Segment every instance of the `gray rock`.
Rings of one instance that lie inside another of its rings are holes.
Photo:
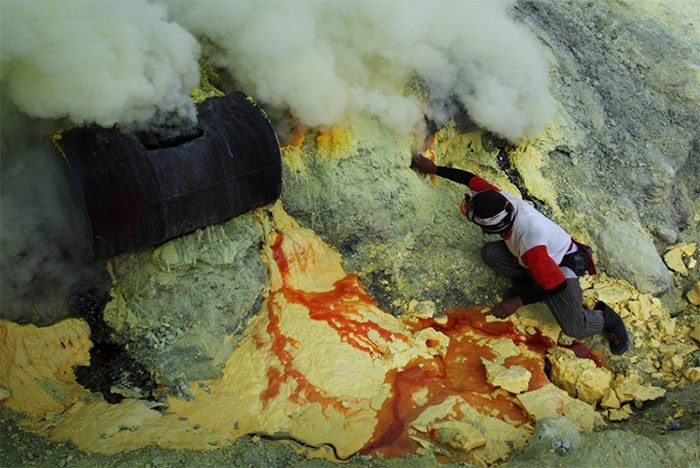
[[[629,219],[628,213],[611,200],[630,197],[638,223],[631,232],[635,249],[643,243],[647,245],[639,253],[651,262],[643,272],[626,277],[632,270],[623,266],[634,255],[612,254],[601,261],[604,268],[655,293],[665,290],[669,283],[646,240],[639,239],[652,233],[665,243],[678,241],[692,236],[693,214],[700,211],[697,175],[700,171],[698,127],[700,129],[700,89],[696,84],[697,64],[700,60],[700,44],[690,30],[690,21],[682,24],[654,15],[652,3],[563,0],[559,1],[526,0],[517,3],[514,9],[516,16],[539,36],[551,54],[553,66],[551,92],[564,109],[557,117],[565,131],[560,140],[543,149],[551,155],[552,163],[547,167],[548,176],[570,198],[578,201],[577,212],[588,215],[602,212],[609,218]],[[575,222],[577,227],[597,238],[622,234],[622,229],[602,233],[606,229]],[[576,158],[568,157],[558,148],[564,144],[577,148]],[[597,249],[611,251],[609,241]],[[615,265],[607,265],[608,257]],[[601,33],[605,40],[596,40]],[[565,209],[565,217],[572,213]]]
[[[630,219],[624,220],[612,218],[608,218],[608,223],[598,235],[598,244],[601,250],[600,254],[605,262],[607,271],[610,275],[628,280],[640,289],[641,291],[657,295],[666,291],[672,284],[672,278],[656,249],[652,241],[636,220]]]
[[[675,419],[668,424],[667,428],[670,430],[679,430],[681,429],[681,425],[679,420]]]
[[[679,235],[677,231],[669,227],[663,226],[658,226],[654,231],[655,236],[664,243],[669,244],[673,244],[677,242],[679,238]]]
[[[180,383],[190,380],[215,378],[238,341],[237,337],[244,329],[249,317],[258,311],[267,283],[266,272],[260,256],[262,233],[259,223],[253,214],[246,214],[221,225],[208,227],[184,237],[173,240],[157,248],[121,258],[116,264],[115,273],[117,280],[111,294],[113,298],[105,309],[104,318],[115,330],[115,341],[128,345],[128,352],[154,374],[157,381],[172,387],[173,391],[186,397],[189,393]],[[225,340],[226,336],[232,334],[235,339]]]
[[[527,446],[534,450],[563,448],[567,450],[571,447],[572,443],[578,441],[581,436],[575,423],[565,418],[545,418],[537,421],[535,428],[535,432],[528,442]]]

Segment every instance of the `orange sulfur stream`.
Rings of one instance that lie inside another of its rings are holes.
[[[374,355],[378,354],[382,351],[378,347],[369,337],[369,333],[373,331],[384,341],[400,340],[408,342],[408,338],[404,334],[392,333],[374,322],[363,320],[358,308],[364,305],[375,306],[376,302],[362,291],[362,284],[355,275],[347,275],[346,277],[336,282],[332,291],[319,293],[309,293],[288,288],[284,289],[283,293],[288,302],[302,304],[309,310],[310,317],[315,320],[323,320],[338,333],[342,341],[347,343],[356,348]]]
[[[478,308],[447,310],[448,322],[442,325],[431,319],[419,319],[416,331],[430,326],[450,337],[450,344],[444,358],[438,355],[431,361],[419,359],[410,363],[404,370],[387,375],[387,380],[392,386],[394,398],[387,400],[378,414],[379,421],[372,439],[361,452],[367,454],[381,453],[386,456],[399,456],[417,451],[419,445],[408,436],[408,425],[427,407],[439,404],[451,395],[458,395],[479,412],[516,424],[525,422],[528,418],[513,395],[503,391],[499,391],[487,381],[481,358],[491,359],[495,357],[490,348],[478,344],[484,336],[496,338],[510,338],[516,343],[522,343],[540,354],[555,344],[541,335],[523,335],[517,332],[511,322],[488,322]],[[528,390],[534,390],[549,383],[542,366],[543,360],[521,356],[514,356],[505,360],[505,366],[519,365],[528,369],[532,374]],[[427,396],[418,405],[412,397],[417,391],[427,391]],[[465,335],[469,331],[478,336]]]
[[[271,350],[280,362],[281,368],[273,367],[268,368],[268,387],[261,395],[262,401],[266,403],[279,394],[282,383],[292,380],[297,383],[289,399],[299,404],[306,402],[320,402],[325,408],[332,407],[344,413],[348,411],[338,400],[324,396],[320,390],[306,379],[293,365],[293,357],[289,349],[297,346],[295,340],[283,334],[280,329],[279,307],[276,302],[281,295],[287,302],[303,305],[309,312],[310,317],[315,320],[323,320],[338,333],[341,340],[356,348],[373,355],[381,353],[380,347],[370,339],[369,334],[374,332],[385,341],[409,341],[405,335],[392,332],[371,321],[364,320],[360,310],[364,306],[375,306],[376,302],[363,291],[361,281],[354,275],[348,275],[335,283],[333,290],[313,293],[295,289],[289,286],[287,279],[289,268],[288,262],[282,247],[283,234],[279,233],[272,248],[273,256],[282,277],[282,287],[270,295],[267,305],[268,317],[267,332],[272,341]]]

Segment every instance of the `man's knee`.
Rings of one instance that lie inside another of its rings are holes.
[[[488,242],[481,247],[480,252],[481,257],[484,262],[485,263],[490,266],[496,264],[499,257],[503,255],[501,247],[498,242]]]

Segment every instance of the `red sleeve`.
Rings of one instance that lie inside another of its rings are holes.
[[[500,189],[493,185],[488,182],[482,178],[477,176],[473,176],[469,182],[469,187],[473,190],[477,192],[481,192],[487,190],[491,190],[500,191]]]
[[[523,254],[521,258],[524,264],[529,268],[540,287],[546,291],[554,288],[562,284],[566,279],[556,263],[552,259],[549,255],[544,245],[539,245],[530,249]]]

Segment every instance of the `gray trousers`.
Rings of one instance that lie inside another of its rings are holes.
[[[567,284],[565,290],[552,296],[543,301],[548,307],[565,334],[575,338],[582,338],[601,333],[603,329],[603,312],[596,309],[589,310],[582,307],[582,291],[579,284],[578,278],[566,278]],[[521,266],[515,256],[510,253],[504,240],[486,243],[481,250],[481,255],[484,261],[496,274],[513,279],[529,275],[529,270]]]

